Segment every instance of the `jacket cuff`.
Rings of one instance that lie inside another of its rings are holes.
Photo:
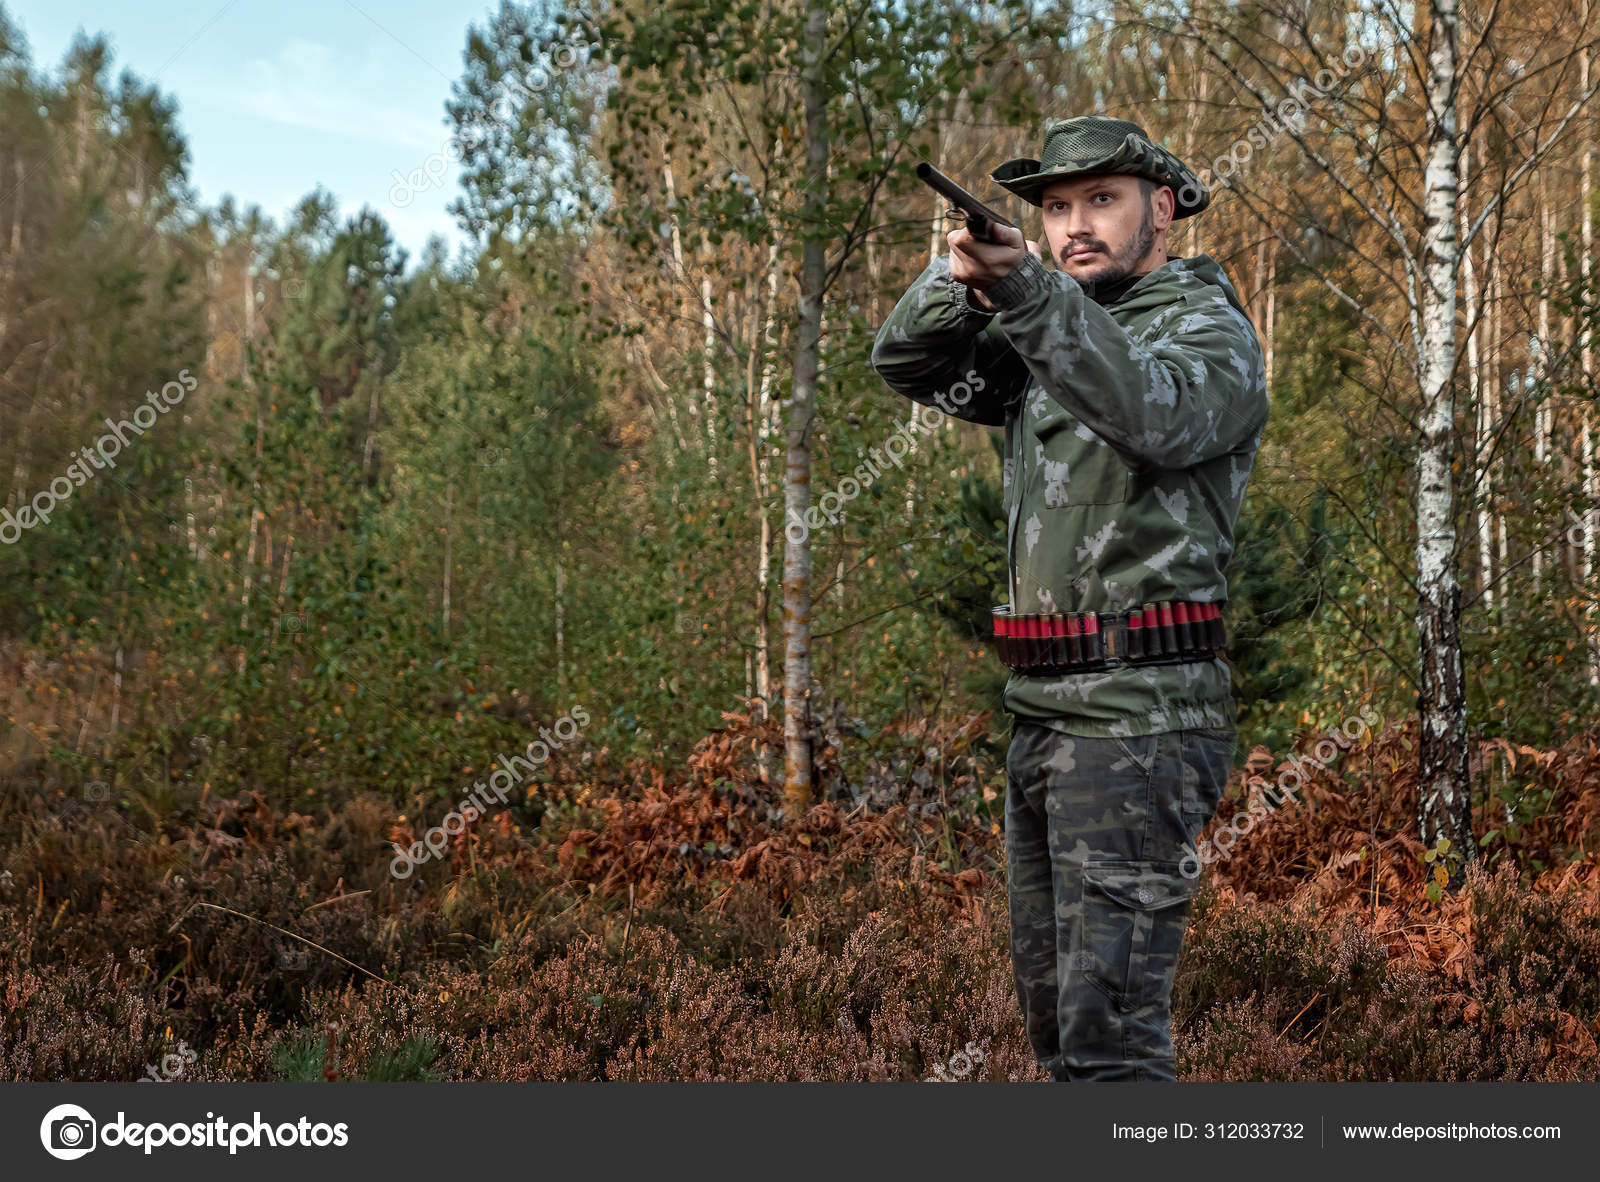
[[[988,318],[998,314],[998,304],[993,308],[985,307],[977,301],[977,293],[971,288],[961,284],[963,292],[963,305],[966,311],[971,315]]]
[[[1037,292],[1050,286],[1049,277],[1041,261],[1030,252],[1025,251],[1021,260],[1003,277],[988,288],[985,294],[990,301],[1003,311],[1017,307],[1025,303]]]

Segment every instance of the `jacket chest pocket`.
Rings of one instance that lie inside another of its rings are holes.
[[[1036,479],[1042,488],[1042,504],[1047,509],[1061,509],[1089,505],[1120,504],[1127,500],[1131,472],[1111,446],[1095,439],[1085,426],[1080,434],[1080,421],[1068,411],[1052,401],[1050,407],[1038,416],[1030,418],[1022,439],[1028,450],[1025,462],[1036,468]]]

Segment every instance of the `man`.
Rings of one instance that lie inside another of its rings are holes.
[[[991,174],[995,181],[1040,209],[1054,270],[1045,269],[1039,244],[998,226],[999,243],[976,242],[964,226],[947,236],[951,253],[929,265],[880,328],[872,362],[889,386],[920,403],[951,408],[953,385],[972,392],[953,413],[1006,431],[1005,488],[1012,602],[998,618],[1031,639],[1000,641],[1012,669],[1003,700],[1016,722],[1007,757],[1006,836],[1014,976],[1028,1036],[1040,1063],[1057,1080],[1173,1080],[1170,997],[1195,883],[1192,844],[1214,811],[1232,768],[1237,714],[1219,638],[1235,522],[1268,411],[1262,347],[1232,285],[1209,255],[1181,258],[1166,253],[1169,226],[1206,208],[1211,195],[1188,168],[1129,121],[1088,116],[1048,122],[1040,160],[1012,160]]]

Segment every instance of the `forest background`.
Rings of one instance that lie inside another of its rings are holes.
[[[1219,820],[1178,997],[1185,1073],[1216,1078],[1594,1078],[1600,1068],[1600,760],[1594,309],[1594,16],[1567,4],[1029,4],[617,3],[588,11],[506,1],[465,39],[441,150],[462,166],[454,213],[473,247],[453,262],[437,240],[413,263],[373,207],[343,221],[320,190],[279,226],[254,207],[201,207],[185,182],[189,154],[171,102],[86,37],[44,72],[0,6],[0,549],[0,1076],[134,1079],[157,1063],[214,1078],[920,1078],[969,1047],[989,1078],[1035,1078],[1009,992],[1000,829],[1007,727],[987,621],[1005,581],[997,432],[943,419],[897,463],[862,470],[911,415],[867,363],[876,328],[955,223],[910,169],[926,158],[1039,233],[1036,215],[982,180],[999,160],[1033,153],[1045,117],[1096,111],[1138,121],[1212,184],[1212,208],[1178,227],[1171,252],[1217,258],[1247,303],[1267,353],[1272,407],[1227,574],[1241,765]],[[1280,790],[1291,765],[1311,785],[1299,801]]]

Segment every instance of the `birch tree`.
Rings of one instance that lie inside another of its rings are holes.
[[[778,241],[785,270],[798,282],[789,298],[794,326],[784,438],[784,512],[786,524],[783,566],[785,805],[791,817],[808,808],[813,797],[811,688],[812,538],[807,528],[813,448],[826,392],[823,363],[829,296],[871,240],[896,240],[899,228],[879,223],[884,195],[905,191],[915,145],[934,115],[965,94],[974,107],[988,101],[991,117],[1021,122],[1017,100],[1001,105],[997,81],[1017,64],[1012,50],[1028,29],[1028,5],[985,5],[981,18],[927,3],[897,4],[865,0],[838,7],[815,0],[764,4],[756,21],[749,10],[720,0],[697,6],[691,22],[676,8],[619,12],[595,24],[595,39],[622,77],[609,102],[618,112],[621,133],[613,152],[614,186],[633,195],[650,191],[647,167],[635,163],[670,151],[678,170],[676,219],[687,258],[700,240],[738,239],[757,248]],[[618,229],[651,250],[666,219],[660,206],[642,201],[632,207],[615,206]],[[719,336],[744,371],[752,344],[728,332]],[[787,146],[803,144],[801,174],[775,175],[773,169],[796,156]],[[708,131],[690,117],[690,109],[711,109],[725,123]],[[843,177],[833,171],[841,159],[853,165]],[[753,289],[765,276],[757,270],[747,283]]]
[[[1375,370],[1395,361],[1409,380],[1386,404],[1405,426],[1394,434],[1408,447],[1415,537],[1407,578],[1415,593],[1417,711],[1420,723],[1418,828],[1426,845],[1444,838],[1468,860],[1472,856],[1466,691],[1461,634],[1459,498],[1480,488],[1482,471],[1459,472],[1457,370],[1460,363],[1457,285],[1467,254],[1556,146],[1572,136],[1596,89],[1584,78],[1574,97],[1567,85],[1591,29],[1558,9],[1545,13],[1553,28],[1507,30],[1499,2],[1463,13],[1459,0],[1435,0],[1412,7],[1358,4],[1316,11],[1269,0],[1222,14],[1175,11],[1164,24],[1176,38],[1201,45],[1248,120],[1263,118],[1272,136],[1298,146],[1303,166],[1286,179],[1247,167],[1252,152],[1231,147],[1237,168],[1226,188],[1251,216],[1273,230],[1297,262],[1362,319],[1375,346]],[[1500,142],[1493,159],[1474,160],[1475,186],[1483,195],[1464,220],[1461,199],[1463,150],[1480,128],[1493,128]],[[1340,212],[1333,220],[1311,208],[1308,190],[1334,195]],[[1485,432],[1497,432],[1510,410],[1489,404]],[[1332,260],[1306,249],[1318,237],[1339,248]],[[1467,459],[1492,464],[1488,453]]]

